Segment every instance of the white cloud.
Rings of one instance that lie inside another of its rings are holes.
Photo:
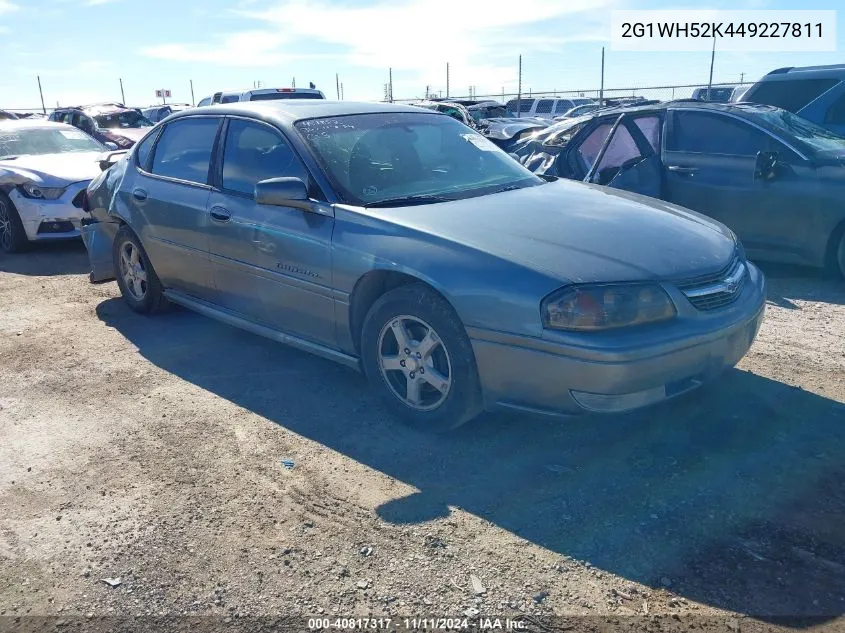
[[[87,6],[97,6],[102,5],[113,2],[119,0],[86,0],[84,4]]]
[[[14,4],[9,0],[0,0],[0,15],[14,11],[19,9],[18,5]]]
[[[491,56],[515,55],[529,50],[509,44],[519,29],[587,11],[597,11],[609,0],[521,0],[516,8],[512,2],[491,1],[481,8],[474,3],[451,0],[413,0],[403,3],[382,3],[359,7],[346,8],[295,0],[265,11],[244,13],[309,41],[340,45],[347,48],[350,61],[356,65],[383,68],[389,65],[398,70],[415,70],[425,74],[436,70],[436,76],[440,76],[447,60],[455,63],[457,68],[464,62],[472,62],[473,67]],[[567,31],[573,33],[577,26],[573,23]]]
[[[236,67],[241,66],[257,67],[274,66],[282,64],[293,57],[280,51],[280,47],[287,42],[287,38],[279,31],[268,31],[255,30],[235,33],[219,39],[219,43],[206,45],[194,45],[179,43],[166,44],[142,48],[141,54],[151,57],[186,62],[204,62]]]

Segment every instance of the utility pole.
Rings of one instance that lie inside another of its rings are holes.
[[[188,80],[190,81],[190,89],[191,95],[192,105],[196,106],[195,99],[193,85],[193,84],[192,80]]]
[[[449,98],[450,90],[450,79],[449,64],[447,61],[446,66],[446,96],[447,100]]]
[[[119,79],[121,94],[121,99],[122,97],[121,103],[125,105],[126,101],[122,82],[122,78]]]
[[[601,60],[601,81],[600,86],[599,105],[603,105],[604,82],[605,68],[605,49],[606,48],[602,47]]]
[[[340,100],[340,88],[339,75],[340,74],[336,73],[336,87],[337,99]]]
[[[42,104],[42,110],[45,115],[46,113],[46,108],[44,102],[43,93],[41,84],[40,80],[40,76],[37,76],[38,84],[39,88],[39,92]],[[57,102],[57,109],[58,107],[58,100]]]
[[[295,77],[292,78],[292,83],[291,87],[295,89],[296,85],[295,87]]]
[[[344,98],[344,85],[342,81],[340,84],[340,97],[342,101]]]
[[[517,117],[521,117],[521,101],[522,79],[522,57],[523,56],[519,55],[518,70],[518,88],[516,109],[517,111]]]
[[[741,73],[740,74],[740,84],[744,84],[744,72],[743,72]]]
[[[392,72],[392,68],[393,67],[389,68],[389,102],[393,104],[393,91]]]
[[[711,60],[709,80],[708,84],[707,97],[708,103],[711,99],[711,93],[713,77],[714,62],[715,58],[716,37],[714,32],[713,45],[711,55]]]

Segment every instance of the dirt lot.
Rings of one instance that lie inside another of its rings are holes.
[[[0,259],[0,615],[211,614],[389,615],[532,614],[682,614],[820,615],[833,625],[845,611],[845,285],[810,271],[768,268],[771,301],[759,338],[739,368],[695,394],[634,416],[563,421],[487,416],[448,438],[425,436],[394,423],[370,395],[362,378],[349,370],[179,309],[151,319],[133,314],[121,303],[115,284],[89,285],[83,247],[61,246]],[[476,596],[469,574],[477,575],[485,591]]]

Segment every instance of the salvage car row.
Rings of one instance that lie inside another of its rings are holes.
[[[451,429],[485,410],[507,409],[555,415],[627,411],[688,392],[736,364],[752,344],[764,315],[765,277],[746,255],[843,267],[845,138],[778,108],[744,104],[718,106],[689,101],[598,109],[520,141],[509,156],[477,129],[427,107],[336,102],[313,98],[230,103],[177,112],[152,128],[128,151],[99,155],[106,148],[74,127],[48,122],[0,122],[0,245],[15,251],[33,238],[82,235],[89,252],[92,282],[115,278],[130,309],[152,314],[173,303],[363,371],[389,407],[406,420],[425,429]],[[99,173],[48,173],[67,159]],[[59,203],[73,217],[60,233],[49,233],[60,222]]]

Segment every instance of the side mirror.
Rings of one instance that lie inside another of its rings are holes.
[[[308,199],[308,189],[303,179],[292,177],[279,177],[264,180],[259,182],[255,185],[254,194],[256,202],[260,204],[278,206],[299,206]]]
[[[105,147],[110,150],[115,151],[119,150],[119,146],[115,143],[111,141],[108,141],[104,143]]]
[[[759,179],[770,180],[776,178],[779,162],[779,156],[777,152],[769,151],[759,151],[756,156],[754,171],[754,178]]]

